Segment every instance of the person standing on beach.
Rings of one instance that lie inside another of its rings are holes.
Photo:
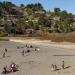
[[[5,52],[7,52],[7,48],[5,48]]]
[[[55,69],[55,67],[53,63],[51,66],[51,70],[54,71]]]
[[[62,69],[65,69],[64,64],[64,59],[62,62]]]
[[[5,52],[4,52],[2,57],[5,58]]]
[[[24,56],[24,50],[20,53],[22,53],[22,56]]]

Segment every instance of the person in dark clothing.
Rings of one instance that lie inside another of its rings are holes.
[[[19,45],[18,47],[17,45],[17,49],[20,49]]]
[[[31,46],[30,44],[30,48],[33,48],[32,44]]]
[[[57,65],[54,65],[55,69],[56,72],[57,69]]]
[[[28,49],[27,52],[28,53],[31,51]]]
[[[3,74],[7,74],[8,73],[7,68],[8,67],[4,67],[2,73]]]
[[[3,54],[3,58],[5,58],[5,51]]]
[[[7,48],[5,48],[5,52],[7,52]]]
[[[65,69],[64,65],[64,61],[62,61],[62,69]]]

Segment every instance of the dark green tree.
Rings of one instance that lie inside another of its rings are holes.
[[[43,15],[39,18],[38,23],[38,25],[41,25],[43,27],[51,27],[51,23],[49,19],[44,15]]]
[[[61,12],[60,8],[54,8],[54,14],[57,16],[61,15],[60,14],[60,10]]]
[[[20,4],[21,9],[23,6],[24,8],[24,4]]]

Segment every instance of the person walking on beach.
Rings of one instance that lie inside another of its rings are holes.
[[[2,57],[5,58],[5,52],[4,52]]]

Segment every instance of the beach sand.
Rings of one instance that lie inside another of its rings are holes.
[[[20,44],[20,42],[4,41],[0,41],[0,72],[1,72],[3,67],[7,65],[8,66],[12,63],[10,62],[15,62],[19,67],[19,71],[12,73],[7,74],[10,75],[74,75],[75,73],[75,52],[74,47],[72,50],[68,48],[55,47],[54,45],[54,47],[50,44],[46,42],[43,42],[39,43],[41,42],[36,43],[38,42],[32,43],[30,40],[28,41],[25,42],[25,40],[22,44],[22,41]],[[21,51],[25,48],[17,49],[17,46],[25,46],[26,44],[30,45],[31,44],[36,47],[38,47],[41,49],[38,51],[34,51],[34,47],[33,50],[32,48],[30,53],[26,53],[25,56],[22,56],[21,53]],[[51,71],[51,64],[55,64],[59,67],[57,68],[61,68],[62,63],[63,59],[65,62],[65,66],[70,66],[69,68],[63,69],[56,71]],[[6,57],[4,58],[2,58],[2,54],[3,54],[5,48],[9,49],[8,50],[7,54],[6,52]]]

